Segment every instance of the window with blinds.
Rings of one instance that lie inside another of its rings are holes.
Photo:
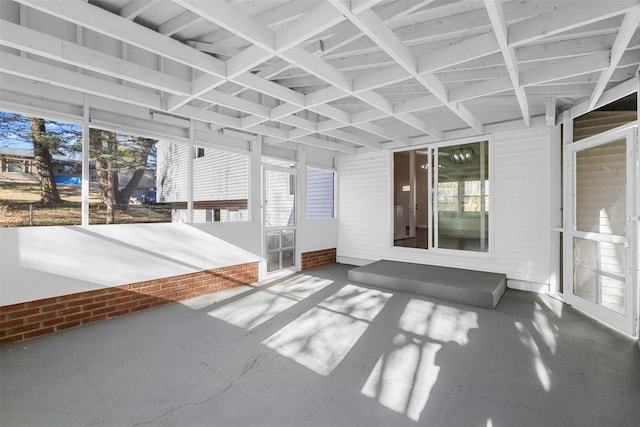
[[[306,182],[306,219],[319,219],[334,218],[334,188],[335,172],[309,167],[307,167]]]

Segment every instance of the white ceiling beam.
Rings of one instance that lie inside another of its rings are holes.
[[[260,124],[253,127],[252,131],[259,134],[277,138],[284,140],[288,139],[289,132],[286,130],[273,127],[264,125],[265,124]]]
[[[565,60],[525,70],[520,73],[520,84],[524,87],[557,80],[568,78],[606,69],[609,65],[609,54],[606,52],[600,52]]]
[[[336,120],[330,119],[320,121],[317,125],[319,133],[324,133],[336,129],[344,128],[350,126]],[[382,118],[387,117],[378,110],[372,109],[382,115]]]
[[[304,95],[272,82],[259,77],[251,73],[245,73],[234,78],[234,82],[281,100],[291,103],[304,109],[305,99]]]
[[[514,47],[508,45],[507,36],[508,38],[508,30],[501,1],[497,0],[484,0],[485,7],[489,16],[494,33],[504,60],[523,118],[526,127],[530,127],[530,115],[528,102],[524,88],[520,86],[518,61],[515,54]]]
[[[266,51],[260,47],[255,45],[247,48],[231,58],[227,62],[227,78],[231,80],[240,75],[249,71],[254,67],[270,59],[274,55],[270,52]]]
[[[271,28],[277,26],[281,26],[293,20],[298,18],[304,13],[308,12],[308,4],[303,1],[293,1],[291,2],[286,2],[275,7],[264,11],[253,17],[262,24]],[[226,29],[221,28],[208,34],[198,37],[198,41],[209,43],[216,45],[224,44],[230,40],[238,38],[237,34]]]
[[[617,0],[613,1],[581,1],[578,7],[574,3],[540,15],[536,17],[517,22],[509,26],[508,37],[509,45],[514,47],[525,44],[560,33],[626,13],[638,5],[637,0]]]
[[[366,123],[372,121],[381,119],[386,117],[386,114],[376,109],[367,110],[352,114],[352,123],[358,125],[356,124]]]
[[[317,123],[294,115],[290,115],[282,118],[279,121],[288,125],[293,126],[297,128],[303,129],[312,133],[317,133]]]
[[[459,102],[481,97],[512,90],[513,88],[510,76],[503,76],[459,87],[449,90],[450,102]]]
[[[410,145],[409,135],[399,135],[398,132],[392,132],[379,125],[374,123],[369,122],[357,125],[358,128],[366,131],[373,134],[378,135],[389,140],[398,142],[398,143],[406,145]]]
[[[611,49],[610,62],[608,67],[602,72],[590,97],[589,106],[589,110],[594,108],[620,62],[633,36],[637,30],[640,22],[640,8],[638,6],[626,13],[618,33]]]
[[[612,45],[616,34],[608,34],[594,37],[581,38],[552,42],[535,44],[526,46],[522,46],[515,49],[516,56],[521,63],[531,62],[535,62],[542,59],[546,60],[561,59],[584,55],[590,53],[610,51]]]
[[[80,91],[86,93],[153,109],[162,109],[161,100],[159,95],[107,81],[70,70],[57,67],[24,57],[0,51],[0,71],[15,76],[27,78],[61,87]]]
[[[498,43],[495,36],[489,32],[457,43],[425,54],[418,57],[418,72],[421,74],[430,73],[489,55],[499,52],[501,48]]]
[[[256,19],[245,14],[232,5],[222,1],[210,2],[206,2],[195,0],[172,0],[176,3],[209,21],[236,34],[250,43],[267,51],[275,52],[275,35],[273,31]]]
[[[413,112],[425,110],[439,107],[443,106],[439,99],[432,94],[427,95],[399,102],[394,104],[394,110],[396,114],[400,114],[408,112]]]
[[[197,15],[190,11],[185,11],[179,15],[161,24],[157,28],[158,32],[166,36],[171,36],[187,28],[191,25],[195,24],[203,20],[202,16]]]
[[[211,91],[199,96],[198,98],[205,101],[228,108],[243,112],[244,113],[251,114],[263,118],[269,119],[270,113],[270,109],[266,106],[237,97],[232,96],[218,91]]]
[[[558,97],[545,97],[545,114],[546,124],[548,128],[555,126],[556,122],[557,98]]]
[[[214,54],[218,56],[233,57],[240,53],[245,49],[235,47],[231,47],[211,44],[197,41],[188,40],[184,43],[189,46],[200,51]]]
[[[598,108],[616,100],[622,98],[638,91],[638,77],[636,76],[626,80],[607,90],[602,94],[595,108]],[[589,106],[589,98],[584,101],[571,107],[570,112],[571,119],[582,115],[590,111]]]
[[[4,20],[0,20],[0,45],[6,46],[86,69],[130,82],[175,94],[190,93],[191,87],[189,82],[155,70],[102,53],[96,50],[75,44]]]
[[[276,32],[276,49],[281,52],[286,51],[317,35],[341,22],[346,18],[336,10],[329,4],[323,2],[310,11],[306,13],[289,25]]]
[[[411,78],[408,72],[400,66],[392,66],[375,71],[354,79],[353,82],[353,91],[357,93],[358,92],[366,91],[401,82]]]
[[[445,105],[477,132],[482,133],[482,123],[475,117],[462,105],[458,103],[453,104],[449,102],[446,89],[438,79],[432,74],[422,74],[418,73],[417,60],[402,41],[372,10],[366,9],[359,13],[353,13],[348,4],[340,0],[331,0],[332,4],[339,10],[355,25],[411,75],[437,97]]]
[[[144,12],[158,0],[133,0],[121,9],[120,8],[119,14],[126,19],[131,20],[135,19],[138,15]]]
[[[296,142],[307,145],[329,150],[341,152],[349,154],[355,154],[358,152],[356,148],[333,142],[309,136],[303,136],[305,137],[297,138]]]
[[[286,51],[278,54],[298,67],[330,84],[334,87],[349,93],[372,106],[381,110],[391,116],[394,115],[392,104],[382,96],[371,90],[353,93],[352,82],[345,74],[331,66],[321,59],[313,55],[304,49],[298,47],[294,47]],[[440,130],[428,125],[416,117],[412,117],[410,113],[396,118],[422,132],[427,132],[437,137],[442,137],[442,133]],[[386,132],[385,136],[390,135]]]
[[[344,19],[335,9],[332,11],[322,4],[310,13],[311,18],[302,17],[305,21],[306,33],[302,31],[302,27],[294,25],[291,33],[283,32],[281,39],[283,52],[276,52],[281,56],[309,72],[348,92],[351,91],[351,81],[342,73],[334,69],[302,48],[290,47],[289,42],[294,39],[291,34],[295,34],[296,41],[300,42],[316,34],[317,28],[324,29],[323,25],[328,25],[317,21],[318,17],[324,19],[329,18],[334,25]],[[260,28],[260,32],[270,40],[277,37],[270,29],[248,16],[226,10],[222,15],[230,17],[230,22],[220,22],[224,19],[214,13],[217,9],[208,4],[204,4],[189,0],[173,0],[195,13],[200,13],[207,19],[232,31],[236,32],[245,39],[254,42],[255,35],[247,33],[251,23]],[[303,95],[249,73],[229,77],[235,82],[294,104],[304,108],[304,102],[300,99]],[[324,106],[321,111],[335,113],[336,108]],[[268,51],[268,45],[264,43],[258,46]],[[313,11],[317,12],[319,17],[314,16]],[[340,113],[332,117],[341,117]],[[275,45],[272,52],[276,53]],[[312,21],[316,25],[311,25]]]
[[[222,78],[226,78],[226,68],[225,63],[204,53],[191,48],[178,41],[165,36],[91,4],[75,0],[58,0],[54,2],[47,0],[16,0],[20,3],[35,9],[113,38],[184,64],[199,70]]]
[[[344,73],[331,66],[321,59],[313,55],[304,49],[298,47],[294,47],[289,50],[279,55],[285,58],[296,66],[317,77],[337,88],[348,93],[352,91],[352,80],[347,77]]]
[[[329,130],[323,133],[326,135],[346,141],[378,150],[382,149],[383,147],[381,143],[371,140],[367,138],[352,134],[348,132],[336,129],[332,129],[334,130]]]

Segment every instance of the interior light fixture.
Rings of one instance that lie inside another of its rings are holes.
[[[454,149],[449,152],[449,157],[452,162],[457,164],[469,162],[473,160],[474,152],[472,148],[466,147],[459,147]]]

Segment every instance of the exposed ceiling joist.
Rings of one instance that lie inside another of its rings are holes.
[[[610,61],[609,65],[601,74],[590,98],[589,107],[590,109],[594,108],[620,62],[624,53],[637,29],[640,22],[640,6],[636,6],[635,8],[627,12],[621,25],[618,33],[611,49]]]
[[[484,0],[485,7],[489,16],[493,30],[505,63],[523,118],[526,127],[530,127],[530,116],[527,98],[524,88],[520,84],[519,78],[520,74],[518,63],[515,53],[514,47],[508,45],[508,30],[503,9],[502,4],[494,0]]]

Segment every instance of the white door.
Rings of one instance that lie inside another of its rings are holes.
[[[580,310],[629,335],[635,335],[637,305],[636,292],[635,239],[637,223],[634,216],[637,173],[635,167],[637,127],[628,128],[599,135],[566,146],[569,165],[569,185],[572,202],[566,204],[568,225],[565,240],[565,294],[567,302]]]
[[[278,271],[295,267],[296,215],[296,177],[295,172],[276,166],[264,166],[264,187],[264,225],[265,239],[264,256],[267,261],[267,273],[272,273]]]

